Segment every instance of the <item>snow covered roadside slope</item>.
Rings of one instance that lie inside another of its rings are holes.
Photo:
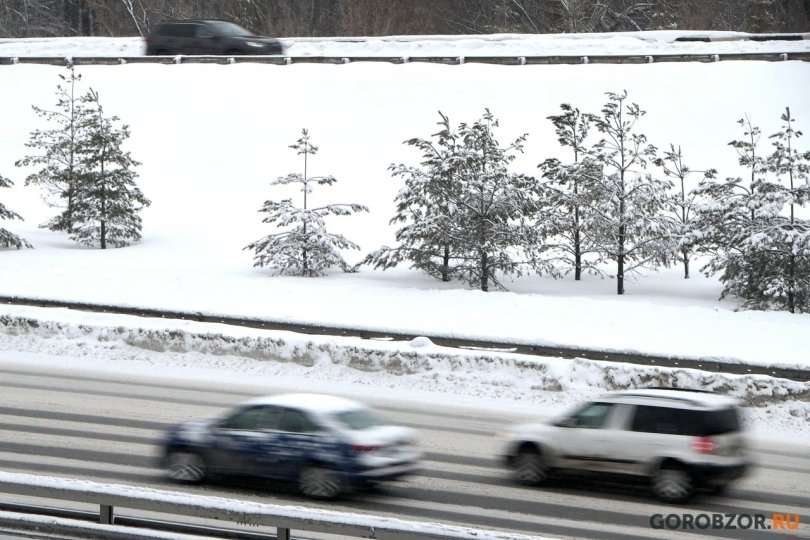
[[[65,68],[31,65],[0,66],[0,115],[6,127],[0,133],[0,171],[16,183],[0,195],[5,205],[26,219],[3,224],[32,243],[36,249],[0,252],[0,294],[194,311],[409,332],[600,348],[784,365],[809,365],[810,315],[736,311],[734,302],[718,302],[719,282],[696,274],[686,282],[675,267],[627,284],[627,295],[616,297],[614,280],[587,276],[582,282],[529,277],[505,284],[511,291],[483,293],[456,283],[442,283],[406,268],[385,272],[363,268],[358,274],[334,274],[316,279],[272,277],[269,270],[252,268],[252,255],[242,247],[269,232],[257,211],[265,199],[298,195],[267,185],[272,178],[302,169],[300,159],[288,147],[307,126],[321,152],[310,162],[312,174],[334,174],[339,183],[313,193],[312,203],[355,202],[368,205],[371,213],[334,220],[335,229],[361,245],[362,252],[346,253],[351,263],[384,244],[392,245],[395,229],[388,224],[400,184],[386,169],[394,162],[416,163],[419,157],[401,141],[433,133],[440,109],[455,122],[476,118],[489,106],[501,120],[500,139],[506,141],[528,130],[526,152],[515,164],[515,171],[537,174],[537,163],[554,154],[566,160],[546,116],[558,113],[561,102],[570,102],[586,110],[598,110],[605,101],[604,91],[625,90],[648,111],[641,124],[650,140],[662,147],[673,141],[681,145],[690,167],[718,167],[721,177],[742,174],[727,142],[740,136],[736,120],[747,113],[768,135],[777,129],[779,116],[788,105],[802,128],[810,124],[810,104],[804,92],[810,85],[810,62],[724,62],[709,64],[547,66],[427,65],[137,65],[81,67],[82,83],[100,91],[106,110],[131,124],[130,150],[141,163],[139,185],[154,204],[144,212],[144,241],[124,249],[103,250],[82,248],[63,235],[37,228],[56,212],[42,201],[39,188],[23,185],[28,171],[13,166],[25,154],[29,131],[42,126],[29,106],[53,106],[55,86]]]
[[[71,312],[60,309],[6,307],[7,315],[0,316],[0,362],[89,370],[157,376],[169,380],[198,380],[252,384],[328,393],[341,393],[357,397],[486,409],[511,414],[549,416],[608,390],[654,386],[670,386],[716,390],[738,398],[746,408],[748,425],[757,437],[805,442],[810,438],[810,382],[801,383],[762,376],[740,376],[605,362],[530,357],[503,353],[461,352],[436,346],[423,338],[405,343],[301,335],[202,323]]]
[[[749,41],[750,34],[735,32],[673,31],[647,31],[592,34],[524,34],[399,36],[336,38],[282,38],[289,56],[491,56],[580,55],[697,54],[810,52],[810,40],[784,41]],[[0,39],[0,56],[141,56],[144,52],[144,41],[139,37],[108,38],[79,37],[65,38]],[[675,42],[678,37],[709,37],[713,42],[692,41]]]

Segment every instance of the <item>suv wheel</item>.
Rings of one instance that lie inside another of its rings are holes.
[[[691,476],[683,467],[676,465],[664,465],[656,471],[652,479],[652,489],[655,496],[663,502],[672,503],[682,503],[687,501],[691,497],[694,488]]]
[[[175,481],[187,483],[198,483],[204,480],[206,476],[206,467],[205,462],[199,454],[193,452],[181,451],[176,451],[170,453],[167,457],[167,470],[169,478]]]
[[[549,476],[549,470],[542,452],[534,446],[525,446],[520,448],[513,461],[513,475],[517,481],[525,485],[536,486],[540,485],[547,481]]]
[[[301,493],[309,497],[320,499],[334,499],[344,491],[344,483],[340,474],[336,471],[332,470],[320,465],[309,465],[302,470],[299,476],[299,489]]]

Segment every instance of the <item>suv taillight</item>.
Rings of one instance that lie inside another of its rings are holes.
[[[691,447],[693,451],[700,453],[713,454],[716,450],[715,442],[709,437],[697,437],[692,440]]]

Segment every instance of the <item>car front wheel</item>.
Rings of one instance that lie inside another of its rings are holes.
[[[190,483],[199,483],[205,479],[207,471],[204,459],[197,453],[185,451],[173,451],[167,457],[167,471],[169,478],[177,482]]]
[[[320,465],[309,465],[302,470],[299,476],[299,489],[301,493],[308,497],[319,499],[333,499],[339,496],[344,490],[344,483],[342,477],[338,472]]]

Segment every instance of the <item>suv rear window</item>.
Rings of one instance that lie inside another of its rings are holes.
[[[692,436],[710,436],[739,431],[740,427],[739,417],[735,408],[731,407],[718,410],[707,411],[651,406],[637,406],[631,427],[631,431]]]

